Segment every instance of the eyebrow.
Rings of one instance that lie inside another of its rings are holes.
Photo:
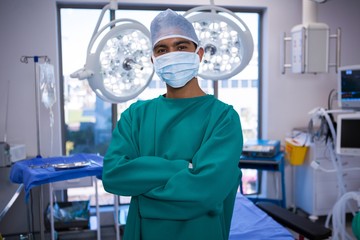
[[[171,45],[173,46],[177,46],[183,44],[190,44],[190,46],[192,42],[189,40],[178,40],[180,41],[176,41]],[[158,48],[164,47],[162,48],[167,48],[167,45],[165,44],[158,44],[160,45],[155,45],[153,49],[154,50]]]

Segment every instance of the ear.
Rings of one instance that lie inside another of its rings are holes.
[[[201,46],[198,51],[198,54],[200,58],[200,62],[201,62],[204,54],[204,50]]]

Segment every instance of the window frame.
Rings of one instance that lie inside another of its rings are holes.
[[[58,40],[59,74],[60,83],[59,86],[60,95],[59,99],[60,105],[61,129],[62,149],[62,154],[66,155],[66,129],[64,103],[64,87],[63,64],[62,66],[63,59],[62,52],[61,19],[61,9],[67,8],[78,9],[97,9],[101,10],[105,4],[95,3],[88,4],[86,3],[57,3]],[[257,139],[261,138],[262,134],[262,85],[262,43],[261,38],[262,40],[263,19],[264,9],[251,7],[225,6],[219,6],[228,9],[233,12],[252,13],[257,13],[259,17],[258,36],[258,40],[254,45],[258,50],[258,54],[257,58],[258,62],[258,78],[257,82],[258,106],[257,112],[258,116],[257,123]],[[127,3],[118,3],[118,10],[156,10],[160,11],[169,8],[173,9],[175,11],[186,11],[200,5],[185,5],[151,4]],[[214,95],[217,96],[217,91],[221,84],[225,84],[229,87],[236,83],[228,83],[228,79],[223,81],[218,81],[213,83]],[[242,87],[243,81],[246,80],[249,88],[254,88],[253,84],[254,80],[249,79],[238,79],[236,84],[238,87]],[[114,114],[118,115],[116,110],[112,107],[113,122],[117,120],[118,116],[114,116]],[[110,20],[115,17],[114,10],[111,10],[109,22]],[[202,87],[210,83],[201,82]],[[258,174],[258,179],[262,179],[261,178]]]

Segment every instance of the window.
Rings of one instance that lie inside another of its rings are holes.
[[[102,9],[92,9],[87,6],[82,8],[71,6],[63,6],[59,5],[61,62],[62,66],[63,112],[63,128],[65,145],[64,154],[81,153],[97,153],[104,155],[111,138],[112,126],[112,105],[98,98],[89,86],[86,80],[71,79],[70,74],[81,68],[86,61],[86,50],[100,13]],[[250,64],[239,74],[230,79],[217,82],[218,98],[223,101],[234,106],[241,118],[244,136],[244,140],[257,138],[259,134],[259,85],[259,43],[260,16],[259,12],[241,12],[240,10],[232,9],[249,27],[254,39],[254,53]],[[130,104],[138,99],[147,99],[154,98],[165,92],[165,85],[155,74],[149,86],[137,98],[127,102],[117,104],[118,117]],[[115,12],[115,18],[129,18],[139,21],[148,28],[152,19],[158,14],[158,10],[142,10],[120,9]],[[89,199],[89,195],[93,194],[92,188],[85,188],[81,191],[74,189],[68,189],[68,200],[74,200]],[[100,205],[113,204],[113,196],[106,193],[100,183]],[[248,184],[243,187],[249,189],[249,193],[253,191],[253,182],[258,178],[253,171],[244,171],[244,176],[248,176]],[[214,94],[214,82],[207,80],[200,79],[200,86],[209,94]],[[109,19],[109,21],[101,24],[104,25],[110,21],[110,15],[109,10],[103,20]],[[184,13],[186,9],[182,9],[179,13]]]

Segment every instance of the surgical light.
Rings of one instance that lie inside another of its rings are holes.
[[[204,79],[215,80],[226,80],[239,73],[246,67],[252,58],[254,46],[252,36],[248,27],[237,15],[227,9],[213,5],[203,6],[193,8],[186,12],[184,15],[193,25],[200,41],[200,46],[204,48],[205,52],[203,58],[199,71],[199,76]]]
[[[104,7],[95,29],[87,50],[87,57],[85,67],[71,74],[72,78],[87,79],[92,90],[103,100],[114,103],[124,102],[133,98],[140,94],[147,86],[151,80],[154,73],[151,57],[152,50],[150,40],[150,33],[147,28],[137,21],[130,19],[115,19],[99,29],[100,24],[105,11],[109,9],[116,9],[117,5],[113,1]]]

